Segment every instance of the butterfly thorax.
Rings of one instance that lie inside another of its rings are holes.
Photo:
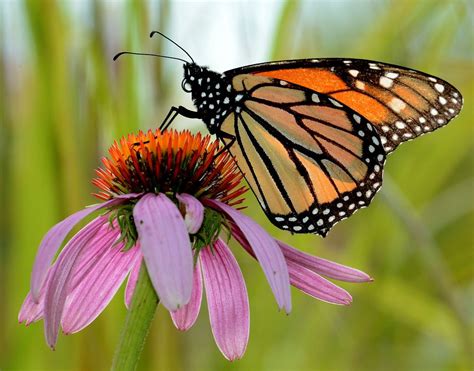
[[[196,64],[186,64],[184,67],[184,78],[182,84],[183,90],[191,93],[194,104],[203,121],[212,135],[218,132],[223,120],[230,111],[234,109],[235,105],[235,98],[236,94],[232,87],[230,79],[219,73],[210,70],[206,67],[199,66]]]

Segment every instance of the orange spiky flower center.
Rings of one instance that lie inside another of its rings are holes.
[[[112,145],[109,151],[110,157],[101,159],[104,167],[96,170],[97,177],[92,181],[101,191],[95,194],[100,199],[107,200],[123,194],[136,193],[165,193],[173,195],[177,193],[187,193],[197,198],[206,198],[219,200],[230,205],[235,205],[244,201],[240,196],[246,191],[246,187],[240,185],[243,176],[231,155],[226,151],[222,152],[221,147],[217,141],[212,141],[209,135],[203,136],[199,134],[193,135],[189,131],[179,132],[173,130],[161,132],[160,130],[150,131],[146,133],[130,134]]]

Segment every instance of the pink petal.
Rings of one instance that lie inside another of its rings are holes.
[[[102,250],[106,252],[100,255],[99,261],[93,261],[86,274],[82,277],[80,282],[67,297],[61,322],[63,330],[66,334],[74,333],[79,331],[91,323],[103,310],[109,303],[134,265],[141,259],[141,254],[139,249],[135,247],[125,252],[122,250],[123,244],[114,245],[110,244],[86,246],[89,249],[98,251]]]
[[[178,329],[182,331],[186,331],[193,326],[198,316],[200,310],[202,297],[202,275],[199,263],[197,263],[194,268],[193,281],[193,286],[191,298],[188,304],[174,312],[170,312],[173,322]]]
[[[316,273],[293,261],[287,259],[291,285],[301,290],[311,296],[330,303],[346,305],[352,303],[352,298],[348,292],[337,286],[320,276]],[[232,235],[245,249],[250,255],[255,256],[248,243],[243,237],[241,232],[232,225]]]
[[[44,297],[44,290],[41,290],[40,297],[38,303],[33,300],[30,291],[27,295],[22,305],[19,313],[18,318],[19,324],[24,322],[26,326],[39,320],[43,317]]]
[[[184,205],[186,211],[184,220],[188,230],[189,234],[194,234],[198,232],[201,227],[204,217],[204,208],[202,204],[197,199],[192,196],[188,194],[180,194],[182,195],[177,195],[177,199]]]
[[[39,297],[37,303],[32,298],[31,292],[27,295],[20,311],[19,318],[20,323],[23,322],[27,325],[40,319],[43,318],[44,300],[46,291],[49,284],[51,275],[54,265],[49,268],[49,269],[43,285],[41,288]],[[73,272],[73,275],[71,287],[74,288],[80,283],[83,277],[93,265],[92,261],[97,260],[103,252],[88,248],[84,248],[83,252],[79,256]],[[96,246],[95,245],[103,242],[101,241],[111,230],[109,223],[105,223],[99,230],[97,234],[88,245]],[[120,233],[116,231],[109,238],[110,246]]]
[[[142,262],[142,254],[141,257],[132,269],[129,275],[125,291],[125,299],[124,297],[126,309],[130,309],[129,308],[138,279],[141,266]]]
[[[106,249],[97,249],[97,246],[101,246],[106,245],[111,246],[119,236],[119,230],[112,229],[109,223],[106,223],[101,226],[96,236],[89,242],[88,247],[83,249],[76,262],[72,275],[71,291],[82,282],[83,278],[106,251]],[[34,301],[30,292],[27,296],[20,311],[19,318],[20,323],[23,322],[27,325],[40,319],[43,317],[44,301],[46,291],[49,284],[51,275],[54,265],[49,268],[47,276],[41,289],[39,298],[37,303]]]
[[[31,278],[31,290],[33,298],[37,302],[39,297],[39,293],[45,279],[46,273],[58,250],[65,238],[75,225],[84,218],[95,211],[107,207],[122,203],[127,199],[137,197],[137,194],[131,194],[127,195],[123,195],[117,198],[98,204],[86,208],[71,215],[50,229],[44,237],[40,245],[36,256]]]
[[[134,208],[133,214],[143,254],[151,280],[163,305],[170,311],[175,311],[190,301],[193,282],[193,261],[191,244],[185,223],[177,206],[164,194],[145,194],[138,202]]]
[[[102,216],[95,219],[79,231],[67,244],[59,256],[51,272],[51,280],[47,288],[45,299],[44,314],[44,320],[46,340],[50,347],[54,349],[57,339],[61,319],[66,298],[70,291],[72,272],[77,259],[83,249],[99,230],[107,221],[106,217]]]
[[[240,359],[243,355],[248,342],[250,325],[250,317],[247,291],[243,277],[238,265],[230,250],[220,238],[214,245],[212,250],[208,247],[202,250],[199,255],[202,267],[212,331],[217,345],[225,357],[230,360]]]
[[[302,291],[315,298],[332,304],[349,305],[352,301],[352,297],[347,291],[337,286],[331,282],[318,275],[318,274],[292,262],[288,262],[288,267],[290,276],[291,284]]]
[[[352,282],[365,282],[372,281],[371,277],[365,273],[359,270],[324,259],[307,254],[292,247],[280,241],[277,242],[281,248],[286,260],[291,261],[312,271],[331,278],[343,281]]]
[[[34,301],[31,292],[28,293],[23,303],[19,313],[18,318],[19,324],[24,322],[26,326],[43,318],[44,308],[44,301],[46,290],[50,282],[52,266],[48,271],[43,285],[40,291],[40,294],[37,302]]]
[[[207,200],[210,204],[227,214],[232,220],[245,238],[263,269],[268,281],[277,301],[279,308],[284,308],[288,314],[291,310],[291,301],[290,286],[288,270],[285,260],[280,248],[273,238],[261,227],[250,218],[246,216],[229,206],[221,202],[214,200]]]
[[[110,223],[104,223],[100,228],[96,235],[90,240],[85,248],[81,252],[77,259],[72,273],[73,275],[70,293],[79,285],[80,285],[86,276],[90,274],[90,271],[94,269],[96,263],[108,252],[108,248],[114,245],[120,236],[120,230],[114,220],[114,226],[112,227]]]

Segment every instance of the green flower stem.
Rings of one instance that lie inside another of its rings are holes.
[[[154,288],[150,280],[145,264],[143,263],[141,267],[138,280],[121,334],[120,340],[115,352],[112,367],[112,371],[133,370],[137,368],[138,362],[155,313],[159,300]]]

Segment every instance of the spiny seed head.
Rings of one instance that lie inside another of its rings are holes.
[[[178,193],[188,193],[197,198],[208,198],[222,201],[230,205],[235,205],[243,202],[241,196],[247,189],[240,185],[243,176],[231,155],[226,151],[222,152],[218,142],[212,141],[209,135],[203,136],[199,133],[194,135],[188,131],[178,132],[174,130],[156,131],[150,130],[146,133],[131,134],[114,143],[109,150],[109,156],[102,159],[103,167],[96,169],[97,178],[93,179],[93,184],[101,190],[94,195],[103,200],[108,200],[122,194],[137,193],[164,193],[174,195]]]

